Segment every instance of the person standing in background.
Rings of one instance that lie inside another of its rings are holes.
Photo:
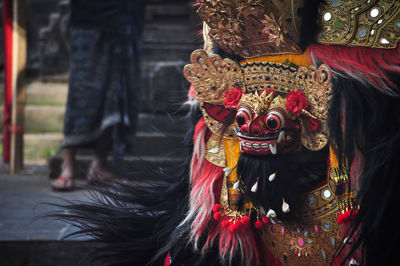
[[[114,179],[114,175],[106,169],[106,159],[109,152],[113,149],[114,158],[117,162],[125,151],[132,148],[132,138],[135,133],[139,108],[140,68],[141,37],[143,31],[146,0],[71,0],[70,59],[70,66],[69,89],[64,127],[63,154],[63,162],[61,175],[51,183],[53,190],[69,190],[73,188],[73,178],[76,173],[74,163],[77,148],[92,148],[95,153],[87,174],[87,180],[89,184],[97,179],[108,180]]]

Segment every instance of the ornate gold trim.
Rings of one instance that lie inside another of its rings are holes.
[[[319,23],[321,27],[321,31],[318,36],[318,42],[324,44],[332,44],[350,46],[358,46],[376,48],[395,48],[400,39],[400,1],[396,0],[358,0],[354,1],[342,0],[323,0],[319,9]]]
[[[223,127],[223,124],[209,116],[205,109],[204,102],[215,104],[222,104],[224,99],[224,95],[226,91],[231,89],[236,83],[241,84],[242,80],[242,75],[240,65],[232,60],[227,58],[223,59],[218,55],[208,55],[206,51],[199,49],[191,53],[191,64],[185,66],[183,71],[186,78],[194,88],[197,99],[200,103],[200,107],[207,125],[214,134],[220,135]],[[234,128],[234,123],[226,131],[224,138],[236,138],[236,134]]]
[[[336,221],[336,206],[335,197],[332,190],[328,184],[309,193],[305,207],[304,214],[311,214],[305,218],[306,220],[304,224],[293,225],[273,224],[268,224],[264,230],[262,236],[263,241],[273,255],[285,265],[329,265],[331,260],[340,244],[341,238],[341,228]]]
[[[283,54],[300,54],[302,51],[299,45],[300,39],[300,32],[302,17],[302,9],[304,4],[304,0],[272,0],[268,1],[258,0],[226,0],[222,1],[210,0],[199,0],[200,6],[198,14],[210,28],[208,34],[215,43],[227,52],[236,54],[246,58],[250,58],[264,55]]]
[[[212,134],[206,145],[206,153],[205,158],[210,162],[215,165],[222,167],[226,167],[226,162],[224,146],[223,140],[218,135],[214,134]]]

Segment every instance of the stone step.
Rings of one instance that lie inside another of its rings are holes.
[[[158,45],[163,44],[186,44],[186,45],[195,43],[199,45],[197,32],[193,30],[191,26],[182,22],[182,20],[172,21],[171,20],[167,23],[159,23],[155,22],[146,24],[144,31],[143,40],[145,44],[144,49],[147,45],[157,43]]]
[[[79,262],[89,250],[94,243],[89,243],[83,240],[88,240],[88,237],[73,238],[67,241],[61,241],[65,236],[76,231],[75,227],[62,221],[53,219],[38,219],[40,215],[44,214],[50,211],[54,211],[57,207],[45,203],[65,204],[65,200],[74,201],[72,200],[88,201],[88,191],[84,189],[78,189],[65,193],[56,192],[51,190],[50,183],[46,169],[31,168],[27,168],[24,172],[12,175],[4,173],[0,174],[0,193],[1,197],[0,206],[0,265],[9,266],[18,266],[25,265],[29,266],[50,265],[64,266],[79,265],[89,265],[85,262],[81,264]]]
[[[63,136],[62,134],[58,134],[56,133],[52,134],[48,133],[46,134],[24,134],[24,161],[28,163],[33,162],[37,162],[44,161],[48,158],[55,155],[59,150],[62,142]]]
[[[65,111],[65,107],[59,106],[39,106],[27,105],[25,108],[25,133],[58,133],[63,132],[63,127]],[[164,131],[177,133],[182,132],[179,127],[171,126],[173,120],[175,119],[179,121],[185,118],[183,114],[178,114],[171,116],[167,114],[157,113],[153,114],[145,113],[140,113],[138,121],[138,132],[152,132],[158,129]],[[3,120],[3,112],[0,112],[0,119]],[[0,124],[0,131],[3,130],[1,122]],[[0,106],[0,111],[5,107]]]
[[[189,49],[184,55],[181,60],[176,60],[176,54],[169,49],[164,47],[164,49],[151,49],[149,58],[142,65],[143,74],[140,104],[140,112],[151,112],[155,111],[160,112],[164,111],[173,112],[179,111],[183,102],[186,100],[187,89],[190,85],[183,76],[182,70],[187,63],[188,54],[196,48]],[[26,108],[35,109],[32,111],[38,110],[37,106],[42,107],[42,110],[49,110],[44,107],[54,107],[57,114],[65,108],[68,95],[68,82],[45,82],[36,80],[27,83],[25,104]],[[4,84],[0,83],[0,108],[3,108],[4,94]],[[165,58],[163,62],[157,61],[161,54],[170,54],[171,58]]]
[[[24,133],[58,133],[63,131],[63,123],[65,111],[65,107],[61,106],[38,106],[27,105],[25,108],[25,126]],[[0,119],[3,119],[3,111],[0,114]],[[1,124],[0,130],[4,130],[3,129]],[[0,106],[1,110],[4,106]]]
[[[68,90],[68,83],[60,83],[42,82],[36,81],[28,84],[27,88],[26,105],[30,105],[65,106],[67,98]]]
[[[0,265],[9,266],[22,266],[20,265],[35,266],[54,265],[61,266],[68,266],[75,265],[86,266],[93,265],[83,259],[88,254],[95,243],[86,241],[0,241],[1,254],[8,254],[5,256],[0,256]]]
[[[26,85],[26,105],[52,106],[65,106],[67,98],[68,88],[68,83],[62,82],[64,83],[48,82],[33,81],[29,82],[29,80]],[[2,106],[4,99],[4,84],[0,82],[0,103]]]
[[[151,21],[157,18],[158,17],[162,17],[166,16],[170,17],[179,16],[187,16],[190,9],[191,8],[187,5],[182,3],[171,3],[169,4],[165,3],[161,4],[151,3],[146,7],[146,12],[145,17],[146,21]]]
[[[113,172],[119,177],[131,180],[159,180],[159,175],[157,174],[162,169],[169,169],[177,166],[183,163],[184,159],[175,153],[172,153],[161,156],[124,156],[121,162],[116,166],[112,166],[112,157],[108,156],[108,169]],[[83,153],[76,155],[75,170],[75,179],[85,179],[90,164],[92,159],[91,155]],[[62,155],[59,153],[49,159],[49,178],[56,178],[61,174]]]
[[[63,139],[63,135],[59,133],[47,133],[43,134],[24,134],[24,159],[26,163],[43,162],[47,161],[48,158],[55,155],[59,152]],[[134,138],[134,151],[131,152],[137,156],[161,156],[177,150],[181,146],[181,136],[177,135],[167,136],[159,132],[147,133],[139,132]],[[2,144],[2,135],[0,135],[0,147]]]
[[[60,209],[47,203],[66,204],[72,202],[91,202],[90,193],[85,187],[85,182],[77,180],[78,187],[74,191],[62,192],[56,192],[51,189],[47,169],[30,168],[21,173],[12,175],[1,173],[0,178],[0,193],[1,197],[0,206],[0,265],[9,266],[79,266],[94,265],[83,259],[95,245],[99,245],[94,242],[90,242],[90,236],[83,236],[64,239],[68,234],[75,232],[77,228],[70,224],[53,218],[39,219],[41,215]]]

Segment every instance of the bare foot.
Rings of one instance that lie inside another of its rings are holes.
[[[109,171],[102,165],[94,161],[89,168],[87,176],[87,182],[88,184],[92,184],[96,182],[97,181],[114,182],[118,180],[118,179],[113,173]]]

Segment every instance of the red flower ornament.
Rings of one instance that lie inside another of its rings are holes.
[[[267,216],[263,216],[265,217],[262,217],[262,222],[266,224],[267,224],[271,221],[270,220]]]
[[[292,113],[297,116],[300,116],[302,108],[303,109],[307,109],[309,104],[309,103],[304,94],[301,90],[291,92],[287,93],[285,106],[288,112]]]
[[[232,87],[231,90],[225,92],[225,95],[223,105],[227,108],[236,108],[243,94],[242,90],[239,88],[235,86],[236,87]]]
[[[214,212],[213,217],[216,221],[220,221],[222,217],[222,213],[218,211],[219,212]]]
[[[240,220],[240,221],[243,225],[244,228],[249,228],[250,226],[250,220],[249,216],[245,215],[247,216],[243,216]]]
[[[217,203],[215,204],[214,204],[213,208],[213,212],[220,212],[221,210],[221,205]]]
[[[234,221],[230,223],[229,227],[229,231],[232,233],[234,233],[240,230],[241,228],[241,224],[239,222],[235,221]]]
[[[221,225],[223,228],[227,228],[229,226],[229,222],[227,220],[223,220],[221,223]]]
[[[264,223],[262,221],[258,220],[254,223],[255,228],[260,229],[262,229],[264,227]]]

